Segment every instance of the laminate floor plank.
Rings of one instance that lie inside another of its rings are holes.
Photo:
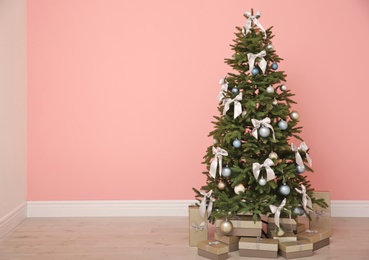
[[[29,218],[24,221],[4,237],[0,239],[0,260],[157,260],[203,260],[206,259],[197,255],[197,248],[188,246],[188,217],[123,217],[115,218],[105,217],[103,218]],[[314,252],[314,256],[302,258],[306,260],[369,260],[369,218],[332,218],[332,230],[331,244]],[[231,259],[240,259],[259,260],[263,258],[240,257],[237,251],[229,254]],[[209,228],[210,240],[215,229],[211,224]]]

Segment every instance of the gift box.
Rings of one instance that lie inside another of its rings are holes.
[[[216,260],[223,260],[228,259],[228,245],[222,243],[218,241],[214,241],[214,242],[207,240],[198,243],[197,248],[198,246],[198,255],[209,259]]]
[[[237,251],[239,248],[239,243],[240,237],[236,236],[232,236],[220,235],[216,233],[214,235],[215,240],[216,240],[228,245],[229,249],[229,252]]]
[[[297,241],[297,237],[296,236],[293,232],[289,231],[283,232],[285,233],[281,236],[277,236],[277,231],[269,231],[268,236],[269,238],[276,239],[280,242],[292,242]]]
[[[312,256],[313,254],[313,244],[306,240],[299,240],[295,241],[287,242],[282,242],[278,244],[279,250],[279,255],[283,256],[284,258],[289,259],[304,257]]]
[[[307,230],[304,232],[297,234],[298,239],[303,239],[307,240],[313,244],[313,251],[317,250],[317,249],[321,248],[330,244],[330,231],[325,229],[316,229],[314,230]]]
[[[205,214],[205,220],[203,219],[199,213],[199,207],[197,206],[189,206],[189,245],[195,247],[200,242],[208,239],[208,222]]]
[[[306,228],[305,224],[301,223],[297,223],[296,228],[296,229],[295,233],[297,234],[305,231],[306,229]]]
[[[314,191],[313,196],[317,199],[323,198],[328,205],[328,207],[327,208],[323,208],[316,204],[313,204],[313,210],[310,214],[311,219],[310,226],[309,228],[313,230],[314,229],[325,229],[331,231],[331,209],[330,198],[330,194],[329,192],[319,191]]]
[[[288,231],[296,231],[297,224],[295,220],[291,218],[280,218],[280,226],[281,226],[283,230]],[[268,230],[273,230],[276,228],[275,221],[274,217],[268,217]]]
[[[243,257],[250,257],[271,258],[277,258],[278,256],[278,240],[274,239],[270,239],[257,237],[257,238],[246,237],[242,237],[239,242],[239,255]]]
[[[233,230],[228,234],[226,235],[233,236],[245,236],[256,237],[261,236],[262,230],[262,223],[260,219],[256,221],[253,220],[252,216],[237,216],[237,217],[233,219],[229,219],[233,226]],[[224,235],[220,229],[220,225],[224,219],[217,219],[215,223],[216,229],[216,233],[220,235]]]

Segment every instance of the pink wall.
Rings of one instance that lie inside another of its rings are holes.
[[[201,162],[206,148],[212,141],[206,137],[212,129],[210,122],[217,111],[218,80],[229,70],[222,60],[230,56],[234,27],[244,25],[243,12],[252,8],[262,11],[261,23],[266,27],[273,26],[275,48],[284,61],[279,67],[287,72],[287,86],[295,93],[303,129],[302,136],[311,149],[315,173],[310,177],[316,189],[331,190],[332,200],[369,200],[369,193],[366,188],[369,177],[365,164],[369,145],[366,116],[368,110],[367,63],[369,59],[369,3],[365,1],[296,1],[292,0],[274,1],[224,1],[218,0],[186,1],[160,0],[156,1],[84,0],[27,0],[28,100],[28,200],[72,200],[193,199],[192,187],[202,186],[204,179],[201,172],[204,168]]]

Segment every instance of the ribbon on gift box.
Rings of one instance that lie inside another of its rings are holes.
[[[279,230],[280,228],[280,215],[283,208],[286,204],[286,198],[284,198],[280,205],[277,207],[274,205],[269,205],[271,211],[274,215],[274,218],[275,224],[278,228]]]
[[[214,155],[215,155],[213,160],[211,163],[209,172],[212,177],[215,178],[216,176],[216,170],[219,163],[219,174],[221,177],[222,173],[222,157],[224,156],[228,156],[228,152],[226,150],[222,149],[219,147],[215,148],[213,145],[212,150]]]
[[[236,97],[232,99],[230,98],[226,98],[224,101],[224,105],[223,114],[224,116],[229,109],[232,102],[234,103],[234,119],[238,117],[242,112],[242,106],[240,102],[238,102],[242,100],[242,92],[241,92]]]
[[[267,127],[271,129],[273,134],[273,139],[275,140],[274,130],[272,126],[269,124],[271,123],[271,119],[268,117],[267,117],[262,120],[252,119],[251,120],[251,121],[254,127],[252,131],[252,135],[257,139],[258,139],[258,129],[262,126]]]
[[[215,242],[210,242],[207,244],[212,245],[216,245],[221,243],[218,241],[213,241]]]
[[[326,212],[323,210],[322,209],[319,213],[318,210],[316,210],[313,212],[317,215],[316,216],[315,218],[318,223],[319,221],[319,219],[324,216],[327,216]]]
[[[312,206],[312,203],[311,198],[307,195],[306,191],[306,187],[302,184],[301,185],[301,190],[300,190],[296,188],[295,189],[298,193],[302,194],[302,201],[303,207],[306,212],[313,211],[311,210]]]
[[[213,190],[211,190],[207,192],[208,193],[200,191],[200,194],[203,195],[203,198],[200,204],[199,211],[199,213],[201,217],[204,221],[199,225],[202,225],[204,223],[205,219],[205,214],[207,211],[207,216],[209,217],[212,211],[213,203],[215,200],[212,196]],[[208,206],[207,203],[207,197],[209,200]]]
[[[253,67],[254,69],[254,65],[256,58],[260,58],[260,59],[258,63],[258,67],[259,66],[263,73],[265,73],[266,68],[267,64],[266,60],[264,58],[266,55],[266,51],[264,50],[256,54],[252,53],[248,53],[247,56],[249,63],[249,70],[251,74]]]
[[[267,176],[266,180],[268,181],[272,180],[276,177],[274,172],[271,168],[270,166],[274,165],[273,161],[271,159],[267,158],[264,162],[265,163],[261,164],[257,163],[257,162],[252,164],[253,173],[256,180],[258,180],[261,168],[264,167],[266,170]]]
[[[205,223],[204,221],[199,225],[197,225],[194,223],[191,224],[191,228],[195,230],[196,232],[201,231],[205,229]]]
[[[242,30],[242,33],[245,35],[249,32],[251,28],[252,23],[253,21],[255,25],[260,28],[260,29],[264,34],[264,38],[266,38],[266,32],[262,25],[260,23],[257,19],[261,17],[261,12],[259,11],[257,11],[256,15],[252,15],[251,12],[245,12],[244,16],[245,15],[248,18],[244,27]]]
[[[291,147],[292,151],[295,151],[296,163],[300,166],[304,166],[304,164],[301,156],[299,152],[300,150],[305,152],[306,156],[306,158],[311,168],[312,166],[312,160],[307,151],[309,149],[305,142],[302,142],[299,147],[297,147],[292,143],[291,142]]]
[[[220,102],[221,102],[225,95],[228,89],[228,83],[226,79],[226,77],[222,78],[219,82],[220,86],[221,84],[221,89],[219,93],[217,98],[219,103]]]

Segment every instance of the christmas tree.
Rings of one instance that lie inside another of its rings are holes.
[[[316,199],[313,195],[313,189],[305,173],[312,172],[312,161],[309,155],[309,148],[300,136],[302,127],[298,126],[299,120],[299,114],[292,107],[296,102],[292,99],[293,95],[286,85],[286,76],[284,72],[278,69],[281,59],[277,54],[272,44],[273,35],[271,27],[265,30],[259,21],[260,11],[255,14],[251,11],[244,14],[247,20],[244,28],[236,27],[236,36],[231,47],[234,52],[233,57],[224,60],[233,69],[219,81],[221,88],[218,97],[218,106],[219,116],[214,116],[214,130],[210,132],[208,136],[213,137],[213,144],[207,148],[203,163],[207,165],[207,171],[202,173],[207,176],[206,185],[202,186],[200,190],[193,188],[200,205],[200,209],[202,216],[207,210],[209,219],[212,223],[217,218],[230,218],[240,214],[252,214],[255,221],[261,216],[271,214],[296,218],[311,211],[313,202],[323,207],[327,205],[323,199]]]

